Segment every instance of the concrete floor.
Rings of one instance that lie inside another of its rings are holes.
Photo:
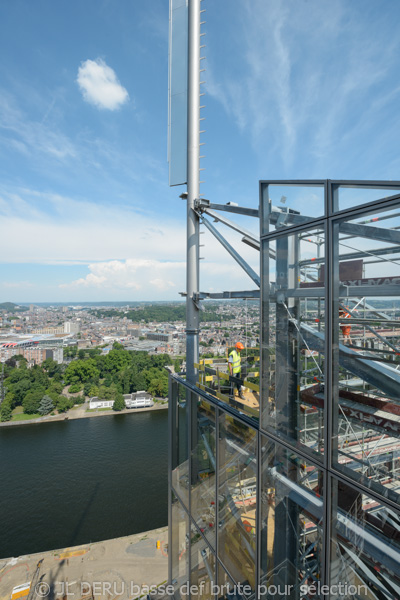
[[[168,527],[147,532],[91,544],[8,559],[0,559],[0,600],[10,600],[13,588],[26,582],[32,581],[30,600],[50,599],[77,600],[81,598],[99,600],[124,600],[137,598],[147,591],[143,586],[159,585],[166,583],[168,563],[167,552]],[[44,559],[38,571],[37,566],[40,559]],[[157,550],[157,541],[161,543]]]

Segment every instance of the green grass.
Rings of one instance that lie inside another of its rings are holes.
[[[13,414],[11,421],[21,421],[35,419],[44,416],[38,413],[30,414],[20,413],[16,413],[18,414]]]
[[[111,411],[113,410],[111,406],[110,408],[105,408],[91,409],[87,409],[86,412],[98,412],[107,411]]]

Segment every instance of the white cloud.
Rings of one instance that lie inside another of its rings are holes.
[[[25,189],[15,190],[11,193],[0,187],[0,263],[15,263],[15,273],[19,272],[17,263],[25,263],[60,266],[59,275],[50,289],[42,290],[42,294],[47,293],[46,298],[90,299],[177,299],[186,286],[186,241],[185,216],[162,218],[158,215],[144,214],[129,207],[110,204],[106,206],[91,202]],[[209,232],[205,231],[203,237],[200,285],[202,291],[219,291],[245,289],[255,289],[255,284],[240,268]],[[221,231],[252,267],[258,272],[259,253],[240,242],[241,235],[221,227]],[[73,268],[80,265],[79,271],[68,271],[66,267]]]
[[[177,260],[185,254],[185,233],[183,215],[181,221],[176,218],[165,218],[161,220],[157,215],[143,213],[128,206],[119,206],[111,202],[106,206],[96,202],[82,201],[54,194],[47,194],[24,189],[10,193],[0,187],[0,262],[55,264],[86,264],[113,259],[123,260],[127,257],[145,257],[151,259]]]
[[[176,284],[173,282],[168,280],[164,280],[159,278],[152,280],[148,283],[155,286],[157,289],[162,290],[166,290],[170,288],[176,287]]]
[[[59,288],[68,292],[68,298],[72,295],[79,297],[117,298],[128,297],[140,299],[160,299],[177,298],[179,293],[185,289],[186,264],[183,260],[167,261],[156,259],[131,258],[124,260],[114,260],[88,264],[89,272],[86,276],[68,283],[59,284]],[[245,289],[249,290],[257,288],[254,284],[234,262],[221,255],[218,259],[203,265],[201,276],[201,290],[206,292]]]
[[[78,70],[77,82],[85,100],[89,103],[101,109],[116,110],[129,100],[129,95],[127,91],[121,84],[118,79],[114,70],[105,63],[102,59],[99,58],[93,61],[89,59],[83,62]]]
[[[88,266],[90,273],[85,277],[74,281],[68,284],[62,284],[58,287],[65,288],[100,288],[103,290],[145,290],[147,294],[153,286],[156,290],[163,291],[176,287],[176,284],[171,279],[182,281],[185,271],[185,263],[181,261],[174,261],[164,262],[154,259],[131,258],[124,261],[115,260],[89,264]]]

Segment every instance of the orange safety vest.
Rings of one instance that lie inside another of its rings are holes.
[[[350,334],[351,330],[351,326],[349,325],[340,325],[341,330],[344,336],[345,335],[346,336]],[[343,309],[339,309],[339,317],[344,318],[351,318],[351,315]]]

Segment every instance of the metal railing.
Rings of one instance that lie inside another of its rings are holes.
[[[201,360],[194,365],[197,370],[197,376],[196,385],[202,390],[244,413],[254,418],[259,419],[259,399],[260,387],[258,382],[260,371],[260,356],[248,356],[243,361],[241,365],[241,376],[237,377],[229,374],[227,360],[215,358]],[[238,394],[238,388],[242,391],[241,397]]]

